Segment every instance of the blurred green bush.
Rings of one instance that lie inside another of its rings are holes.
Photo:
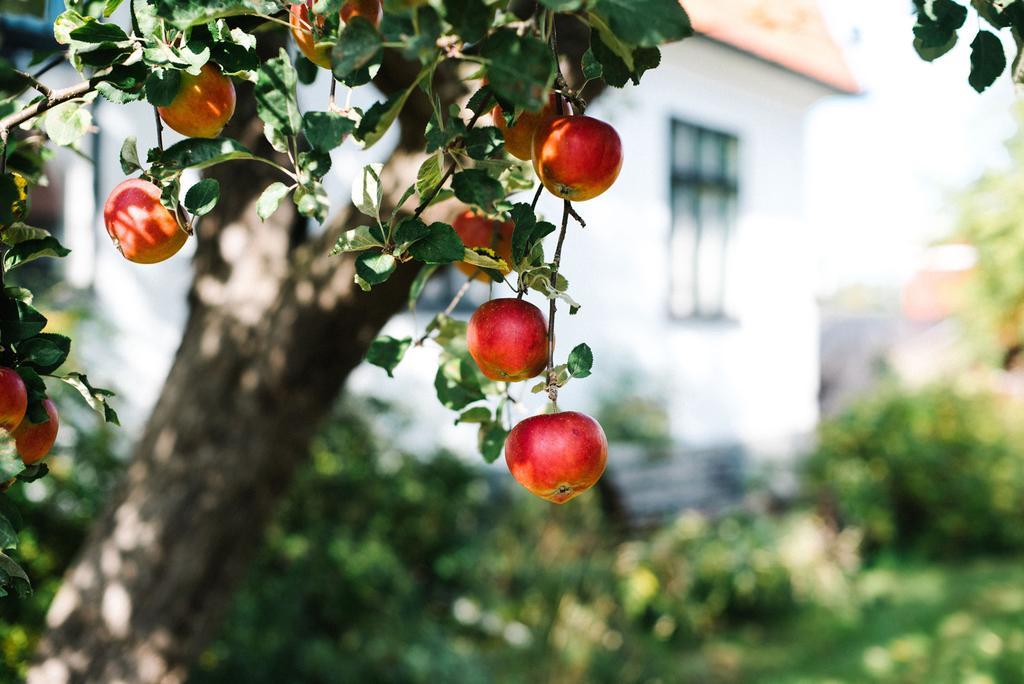
[[[913,391],[890,387],[859,403],[840,416],[821,424],[817,449],[807,463],[807,483],[810,494],[835,509],[841,522],[862,529],[867,551],[893,550],[940,558],[1024,550],[1024,529],[1020,517],[1024,507],[1024,455],[1019,408],[1013,401],[982,393],[965,393],[951,386],[941,385]]]

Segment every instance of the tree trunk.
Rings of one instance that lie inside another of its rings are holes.
[[[169,377],[128,468],[104,515],[97,521],[50,608],[48,626],[27,681],[32,683],[101,682],[180,682],[214,633],[254,550],[258,547],[268,518],[307,453],[312,436],[329,411],[347,375],[359,362],[381,326],[403,305],[415,267],[400,268],[391,281],[367,294],[353,284],[354,266],[351,258],[327,256],[339,231],[363,222],[349,207],[323,236],[306,241],[293,205],[287,202],[264,224],[256,216],[255,201],[260,191],[276,178],[272,169],[259,164],[229,163],[214,171],[223,191],[217,209],[200,223],[189,319]],[[385,168],[386,195],[392,203],[416,177],[429,105],[419,92],[401,114],[402,140]],[[224,132],[264,155],[274,154],[263,138],[250,93],[240,93],[233,129]],[[405,85],[418,68],[389,55],[377,84],[387,93]],[[439,72],[442,96],[450,102],[462,88],[458,80]]]

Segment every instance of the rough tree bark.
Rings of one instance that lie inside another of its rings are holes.
[[[345,380],[383,324],[403,305],[415,268],[400,268],[386,285],[364,294],[353,284],[354,261],[327,255],[339,232],[362,222],[351,206],[334,219],[324,235],[307,240],[292,205],[286,202],[266,223],[257,218],[254,205],[260,191],[276,178],[268,166],[233,162],[214,171],[222,187],[219,206],[200,223],[188,322],[164,389],[136,447],[127,474],[93,528],[50,608],[47,627],[28,677],[29,684],[141,682],[167,684],[183,683],[190,667],[212,637],[262,535],[267,520],[308,451],[310,440],[330,409]],[[415,178],[421,158],[430,105],[418,89],[399,116],[400,142],[385,167],[385,205],[392,205]],[[266,156],[274,154],[264,139],[250,93],[242,91],[232,126],[224,133]],[[386,94],[410,84],[419,68],[389,53],[375,82]],[[586,45],[586,32],[573,20],[559,23],[560,51],[576,66]],[[440,68],[434,84],[445,105],[465,94],[463,85],[450,69]],[[269,34],[261,39],[261,50],[274,55],[279,46]],[[580,83],[579,71],[573,69],[568,81]],[[593,86],[585,95],[593,98],[601,89]]]
[[[215,171],[222,188],[219,207],[200,223],[188,322],[165,387],[136,447],[127,473],[103,516],[95,524],[52,605],[45,634],[27,681],[34,683],[97,682],[180,682],[215,630],[271,514],[298,465],[306,458],[311,438],[378,330],[404,303],[415,268],[400,268],[388,284],[366,295],[353,284],[353,260],[327,255],[339,232],[360,222],[357,211],[344,210],[324,235],[307,240],[292,203],[285,203],[265,224],[256,217],[255,202],[261,189],[277,178],[268,166],[230,163]],[[410,101],[400,118],[401,141],[386,166],[386,196],[392,205],[414,179],[421,157],[429,106],[424,98]],[[233,129],[224,132],[265,155],[274,154],[265,141],[249,93],[241,93]],[[389,55],[377,84],[388,93],[410,82],[417,68]],[[438,71],[441,96],[451,102],[462,88],[451,73]]]

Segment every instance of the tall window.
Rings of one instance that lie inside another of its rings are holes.
[[[670,244],[671,266],[670,309],[672,316],[681,318],[722,319],[729,317],[728,274],[730,246],[737,210],[738,178],[738,141],[734,136],[673,120],[671,135],[672,162],[671,175],[671,202],[672,220]]]

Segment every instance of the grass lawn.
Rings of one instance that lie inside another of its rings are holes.
[[[1024,682],[1024,560],[1002,559],[953,565],[900,565],[893,563],[862,572],[856,583],[857,606],[844,613],[809,607],[780,624],[738,628],[708,641],[699,651],[685,658],[682,681],[753,682],[768,684],[797,684],[831,682],[878,682],[944,684],[1014,684]]]

